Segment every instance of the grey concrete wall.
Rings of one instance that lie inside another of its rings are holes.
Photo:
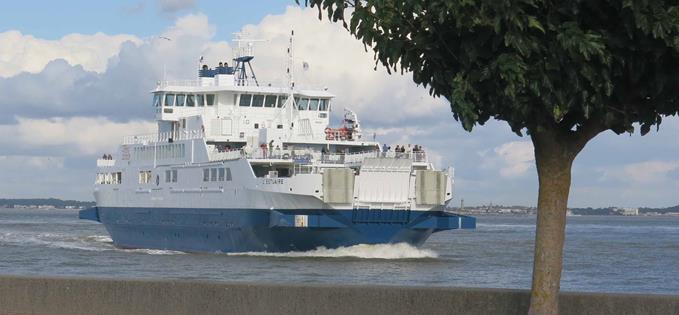
[[[127,315],[142,314],[378,314],[508,314],[526,314],[529,300],[528,291],[522,290],[372,286],[359,286],[304,284],[257,284],[196,281],[91,279],[81,278],[48,278],[0,276],[0,314],[123,314]],[[563,293],[560,298],[561,315],[577,314],[618,315],[655,314],[664,315],[679,314],[679,296]]]

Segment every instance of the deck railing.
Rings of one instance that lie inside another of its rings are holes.
[[[115,165],[115,160],[111,159],[97,159],[97,163],[96,161],[97,167],[111,167]]]
[[[244,156],[241,150],[237,150],[223,151],[223,152],[212,150],[214,151],[208,151],[208,157],[210,161],[214,161],[235,160],[239,159]]]
[[[311,164],[315,163],[326,164],[360,164],[367,158],[375,158],[379,157],[403,159],[409,159],[415,162],[428,162],[426,154],[424,151],[405,153],[372,151],[352,153],[332,153],[310,152],[305,152],[286,150],[277,150],[275,149],[271,152],[258,149],[245,155],[248,159],[255,160],[273,159],[292,160],[297,164]]]
[[[204,132],[201,130],[183,130],[185,131],[169,132],[164,132],[160,133],[139,135],[125,136],[123,139],[123,145],[142,144],[165,143],[173,141],[189,140],[196,139],[200,139],[204,138]]]

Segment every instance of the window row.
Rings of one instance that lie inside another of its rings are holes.
[[[238,103],[242,107],[257,107],[282,108],[287,99],[288,95],[275,95],[241,94]],[[305,98],[295,97],[295,103],[298,110],[329,111],[329,99]]]
[[[154,95],[153,106],[158,107],[162,106],[169,107],[175,106],[178,107],[196,107],[211,106],[215,105],[216,101],[216,94],[194,94],[156,93]]]
[[[318,99],[302,98],[296,97],[295,101],[298,110],[322,111],[329,111],[329,103],[327,99]]]
[[[207,168],[203,169],[203,182],[232,181],[232,176],[230,168],[225,168]],[[98,173],[96,177],[96,184],[122,184],[122,172],[115,172],[113,173]],[[154,182],[152,171],[148,170],[143,170],[139,172],[138,180],[139,184],[150,184]],[[178,183],[178,170],[165,170],[165,183]],[[155,183],[157,186],[159,183],[159,176],[156,176]]]
[[[285,103],[287,99],[287,95],[263,95],[255,94],[257,95],[249,94],[241,94],[239,101],[239,106],[244,107],[265,107],[274,108],[272,107],[282,108]]]
[[[227,181],[231,181],[232,179],[230,168],[204,168],[203,171],[203,182]]]
[[[115,172],[113,173],[97,173],[95,184],[121,184],[122,180],[122,173],[120,172]]]
[[[133,148],[132,159],[137,160],[145,160],[164,159],[169,159],[184,158],[186,153],[185,150],[185,145],[182,143],[175,143],[173,144],[167,144],[152,146],[138,146]]]

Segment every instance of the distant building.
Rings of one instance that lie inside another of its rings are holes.
[[[627,216],[638,216],[639,214],[639,209],[637,208],[617,208],[616,210],[620,215]]]

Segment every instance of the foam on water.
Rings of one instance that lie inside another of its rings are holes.
[[[169,250],[149,249],[121,249],[114,246],[112,240],[109,236],[105,235],[76,236],[51,233],[37,233],[33,234],[21,233],[8,232],[4,233],[0,233],[0,244],[21,245],[33,245],[44,246],[52,248],[58,248],[100,252],[107,251],[118,251],[134,253],[139,253],[155,255],[166,255],[183,254],[183,252]]]
[[[415,259],[438,258],[439,254],[432,250],[418,248],[405,243],[399,243],[395,244],[378,244],[374,245],[362,244],[346,247],[341,247],[334,249],[328,249],[324,247],[320,247],[316,249],[304,252],[298,251],[285,252],[281,253],[275,252],[255,252],[229,253],[230,256],[254,256],[277,257],[310,258],[344,258],[348,257],[352,258],[373,259]]]

